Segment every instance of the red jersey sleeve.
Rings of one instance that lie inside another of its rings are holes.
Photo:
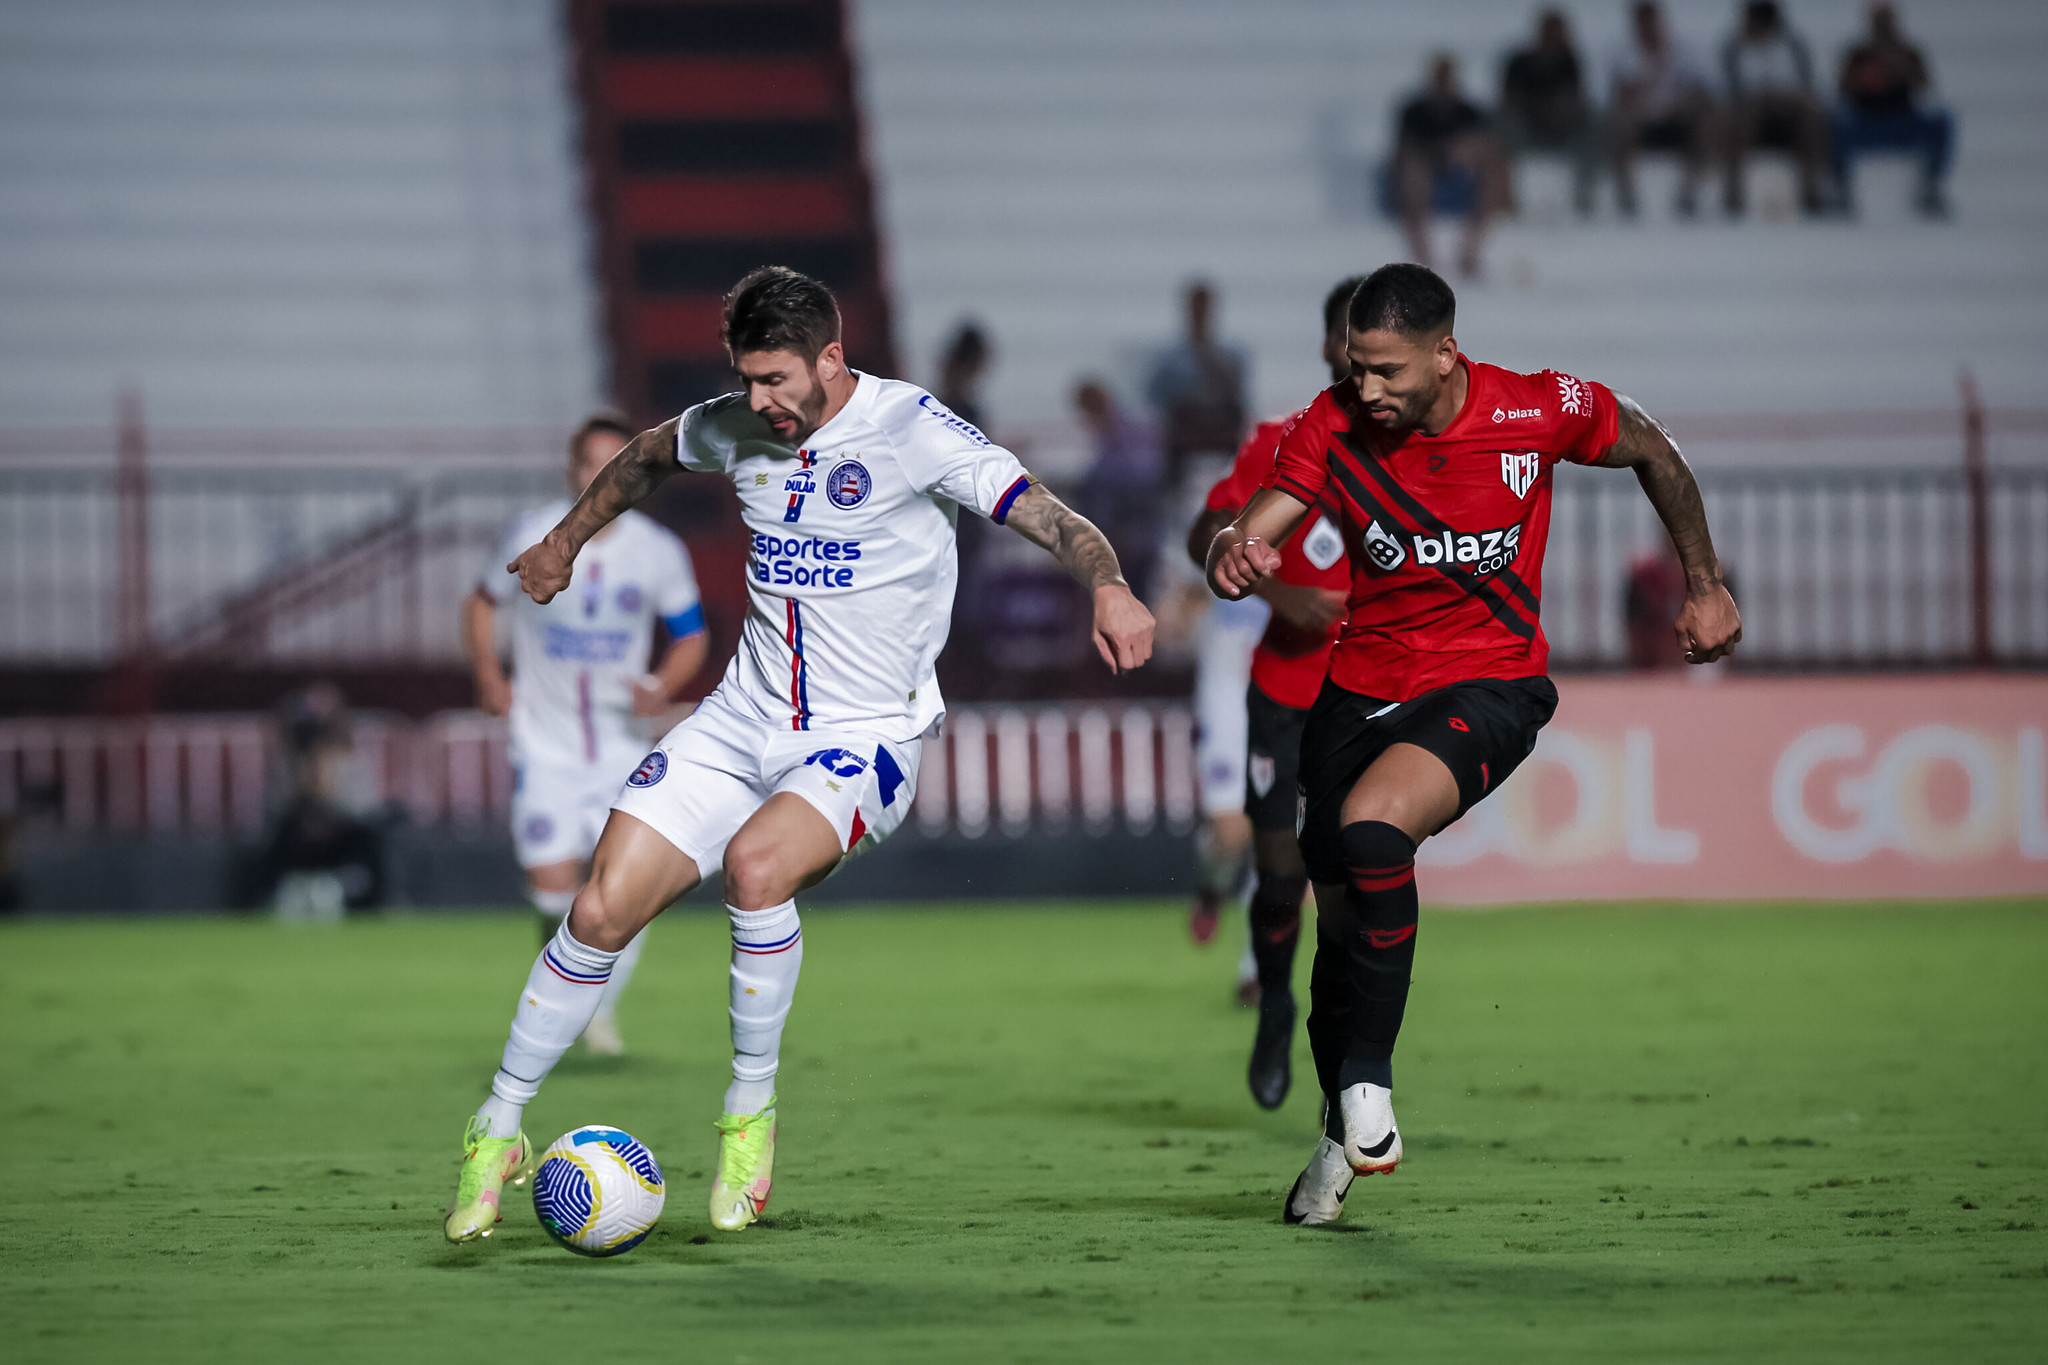
[[[1552,455],[1575,463],[1588,464],[1598,459],[1618,439],[1618,405],[1609,387],[1554,371],[1543,371],[1538,377],[1548,389],[1545,405],[1555,404]]]
[[[1330,394],[1326,391],[1307,408],[1288,420],[1282,430],[1273,466],[1262,481],[1262,487],[1277,489],[1312,507],[1319,501],[1329,476],[1327,445],[1332,405]]]
[[[1210,490],[1205,505],[1208,510],[1228,510],[1234,512],[1242,508],[1261,487],[1266,476],[1272,469],[1277,442],[1287,423],[1267,420],[1258,424],[1239,450],[1232,467]]]

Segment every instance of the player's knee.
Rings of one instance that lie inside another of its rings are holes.
[[[1346,823],[1340,833],[1345,862],[1355,880],[1363,875],[1377,879],[1384,879],[1405,869],[1411,871],[1417,845],[1401,828],[1381,820],[1361,820]]]
[[[779,904],[794,894],[780,852],[771,841],[736,837],[727,847],[724,864],[725,891],[729,903],[740,910],[760,910]]]
[[[569,932],[577,941],[591,948],[606,952],[621,951],[632,938],[637,926],[628,924],[612,902],[606,897],[598,882],[594,880],[578,893],[572,905],[568,920]]]

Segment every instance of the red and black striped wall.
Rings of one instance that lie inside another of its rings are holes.
[[[824,280],[840,297],[851,364],[889,374],[895,369],[889,316],[843,6],[840,0],[574,0],[572,7],[593,215],[598,232],[615,398],[634,415],[651,422],[732,387],[731,372],[717,336],[722,295],[741,274],[763,264],[784,264]]]

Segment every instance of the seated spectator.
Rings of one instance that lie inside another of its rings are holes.
[[[1730,99],[1724,207],[1732,217],[1745,212],[1745,159],[1751,150],[1767,147],[1790,151],[1796,162],[1802,213],[1817,214],[1826,208],[1820,185],[1828,158],[1828,129],[1826,117],[1814,91],[1808,45],[1787,25],[1777,0],[1746,0],[1738,30],[1727,40],[1722,53],[1723,73]]]
[[[1928,217],[1946,217],[1948,210],[1943,187],[1953,142],[1953,118],[1947,109],[1922,107],[1921,102],[1932,81],[1921,52],[1902,36],[1892,4],[1878,2],[1870,7],[1870,34],[1846,53],[1839,80],[1841,103],[1833,121],[1834,174],[1845,208],[1853,208],[1852,158],[1865,150],[1910,150],[1918,153],[1920,176],[1916,207]]]
[[[1159,356],[1147,381],[1146,396],[1159,413],[1164,429],[1164,450],[1171,480],[1177,485],[1188,478],[1191,464],[1205,469],[1216,460],[1232,459],[1246,428],[1244,396],[1249,365],[1242,350],[1217,340],[1214,334],[1215,289],[1199,280],[1188,284],[1185,296],[1186,336]]]
[[[1581,65],[1562,11],[1551,9],[1540,14],[1536,43],[1511,54],[1504,68],[1498,125],[1500,140],[1507,155],[1515,158],[1532,151],[1562,153],[1573,167],[1573,205],[1580,216],[1590,216],[1600,157],[1598,118],[1585,93]]]
[[[1396,206],[1415,261],[1428,267],[1432,261],[1429,221],[1434,203],[1437,179],[1454,167],[1464,170],[1474,183],[1474,194],[1458,254],[1459,270],[1471,276],[1480,270],[1480,250],[1489,218],[1507,203],[1505,164],[1484,112],[1459,91],[1455,58],[1441,52],[1432,59],[1426,88],[1400,107],[1392,165]]]
[[[1632,39],[1612,65],[1613,96],[1610,123],[1618,208],[1629,217],[1637,212],[1633,159],[1642,150],[1675,151],[1682,157],[1682,177],[1675,210],[1686,218],[1696,213],[1698,184],[1720,148],[1720,123],[1705,73],[1695,56],[1668,30],[1659,6],[1651,0],[1640,0],[1632,10]]]
[[[992,356],[986,335],[978,323],[964,320],[956,329],[942,356],[936,396],[958,416],[986,433],[988,426],[980,398],[980,385]]]
[[[1136,582],[1147,575],[1156,556],[1161,532],[1161,509],[1165,467],[1158,435],[1149,424],[1123,410],[1105,383],[1093,378],[1078,382],[1073,394],[1074,407],[1091,440],[1094,455],[1076,496],[1080,511],[1094,520],[1114,546],[1127,575]]]

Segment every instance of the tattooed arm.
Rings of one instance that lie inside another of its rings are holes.
[[[1140,667],[1151,656],[1154,622],[1151,613],[1137,599],[1122,576],[1114,550],[1099,529],[1034,481],[1009,509],[1004,524],[1047,551],[1092,594],[1094,610],[1094,641],[1100,655],[1115,674]]]
[[[1706,663],[1732,653],[1742,634],[1738,609],[1724,584],[1712,544],[1700,491],[1691,471],[1668,432],[1634,401],[1616,394],[1619,411],[1618,438],[1596,462],[1608,467],[1633,469],[1647,497],[1669,533],[1685,573],[1687,596],[1674,627],[1687,662]]]
[[[676,418],[637,436],[596,476],[561,521],[539,543],[527,549],[506,568],[519,575],[522,589],[536,602],[544,604],[569,585],[575,557],[584,544],[617,517],[646,498],[656,486],[676,470],[680,420]]]

